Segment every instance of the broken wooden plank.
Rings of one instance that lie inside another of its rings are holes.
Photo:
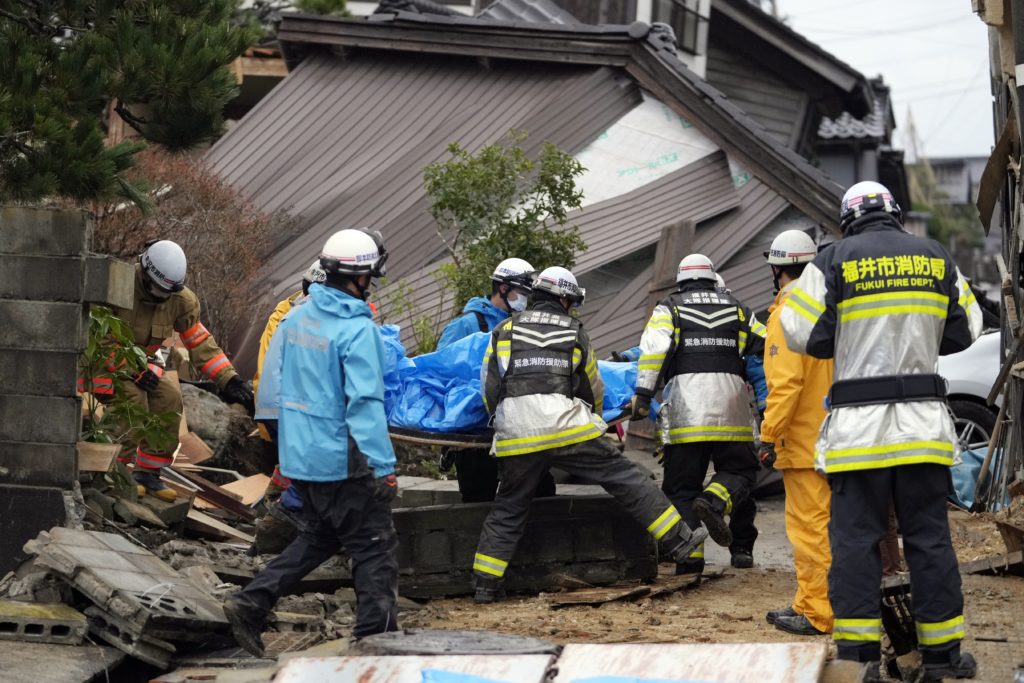
[[[267,487],[270,482],[270,477],[263,474],[258,474],[221,486],[223,490],[240,496],[243,504],[250,506],[254,505],[264,498]],[[195,506],[201,509],[210,509],[217,506],[205,500],[198,500]]]
[[[230,512],[250,521],[255,520],[256,512],[243,503],[240,496],[230,492],[197,474],[172,466],[168,468],[187,482],[197,487],[196,496],[212,503],[216,507]]]
[[[636,585],[634,586],[612,586],[604,588],[596,588],[553,594],[547,596],[549,604],[553,608],[557,607],[581,605],[599,605],[617,601],[633,599],[646,596],[651,593],[651,588],[646,585]]]
[[[180,446],[175,461],[175,465],[198,465],[213,458],[214,454],[213,450],[197,435],[193,432],[187,432],[179,437]]]
[[[78,456],[78,471],[104,473],[109,471],[113,461],[121,450],[120,444],[107,444],[79,441],[76,445]]]
[[[654,582],[650,587],[650,597],[673,593],[683,588],[699,584],[701,580],[701,573],[691,573],[664,578],[660,578]]]
[[[1024,527],[1008,521],[996,520],[995,522],[1006,545],[1008,553],[1018,552],[1024,549]]]
[[[354,586],[353,578],[347,567],[321,567],[313,570],[296,585],[288,594],[293,595],[299,595],[309,593],[334,593],[342,588],[349,588]],[[255,577],[255,573],[245,569],[223,565],[210,565],[213,571],[222,581],[245,587]]]
[[[255,541],[254,537],[238,530],[212,516],[193,508],[188,513],[185,524],[187,529],[197,534],[217,540],[231,540],[240,541],[251,544]]]
[[[960,564],[960,574],[1012,574],[1024,577],[1024,552],[1017,551],[1003,555],[998,555]]]

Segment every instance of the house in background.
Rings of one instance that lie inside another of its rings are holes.
[[[296,287],[300,274],[331,232],[341,227],[369,225],[383,229],[390,250],[389,275],[404,282],[415,302],[439,305],[422,312],[444,320],[453,314],[435,272],[445,257],[428,210],[422,183],[423,167],[446,156],[446,146],[454,140],[473,150],[501,139],[509,129],[527,130],[532,151],[548,140],[578,157],[589,170],[581,180],[586,205],[571,216],[589,247],[574,267],[589,294],[583,317],[601,355],[636,343],[652,304],[673,286],[677,261],[692,250],[711,256],[736,295],[758,309],[766,308],[773,295],[762,255],[772,238],[784,229],[835,230],[841,188],[787,143],[683,64],[685,55],[667,35],[640,24],[607,26],[394,13],[361,20],[287,15],[278,36],[291,75],[207,153],[211,167],[265,210],[288,209],[300,219],[306,232],[279,249],[268,265],[268,276],[278,298]],[[822,90],[806,104],[832,103],[834,110],[857,110],[868,87],[866,79],[829,86],[821,79]],[[253,363],[259,331],[250,329],[237,360],[243,368]],[[394,318],[381,294],[384,320],[410,326],[410,314]],[[510,12],[523,0],[506,0],[499,7]]]

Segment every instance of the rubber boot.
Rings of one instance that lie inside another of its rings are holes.
[[[954,659],[946,662],[930,662],[926,659],[924,663],[924,681],[938,681],[948,678],[960,679],[965,678],[974,678],[977,673],[977,664],[973,656],[968,653],[957,653]]]
[[[475,585],[474,602],[478,604],[491,604],[500,601],[506,597],[505,591],[502,587],[502,580],[495,578],[494,579],[475,576]]]
[[[256,610],[243,603],[232,595],[225,600],[223,611],[230,625],[236,641],[241,647],[254,656],[263,657],[264,647],[261,636],[266,615],[259,615]]]
[[[702,494],[694,501],[692,509],[694,513],[707,528],[708,535],[720,546],[727,547],[731,545],[733,538],[728,522],[725,518],[725,504],[719,499],[708,494]]]
[[[166,502],[174,502],[176,498],[176,494],[174,490],[166,486],[160,479],[160,471],[147,469],[136,468],[132,474],[133,478],[137,484],[144,488],[144,492]]]
[[[754,564],[753,556],[751,551],[744,549],[738,549],[731,552],[731,566],[735,568],[739,568],[743,569],[752,568]]]

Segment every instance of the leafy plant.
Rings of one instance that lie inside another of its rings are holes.
[[[531,158],[523,148],[526,132],[509,131],[504,140],[473,153],[454,142],[448,146],[449,159],[429,165],[424,171],[424,183],[439,236],[453,261],[442,267],[443,276],[454,297],[454,306],[461,308],[469,298],[490,291],[490,276],[499,260],[511,257],[523,258],[539,269],[555,265],[572,268],[578,255],[587,248],[576,226],[567,224],[569,212],[580,207],[584,195],[575,182],[585,169],[575,158],[550,143],[543,144],[536,158]]]
[[[442,288],[440,298],[430,306],[429,310],[424,311],[422,304],[416,301],[413,291],[405,280],[401,279],[387,292],[385,304],[382,308],[381,323],[386,323],[389,316],[397,318],[407,317],[412,321],[410,327],[413,337],[412,355],[421,355],[435,350],[440,337],[440,332],[443,322],[444,306],[447,290]],[[444,278],[443,272],[435,272],[434,277],[440,279]]]

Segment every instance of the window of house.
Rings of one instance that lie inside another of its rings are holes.
[[[707,18],[700,15],[698,10],[699,0],[652,0],[651,21],[665,23],[671,26],[675,32],[679,48],[693,54],[697,54],[702,38],[706,36],[707,28]]]

